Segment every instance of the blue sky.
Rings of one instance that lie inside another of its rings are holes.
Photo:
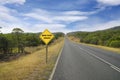
[[[90,31],[101,30],[109,28],[116,26],[120,26],[120,0],[0,0],[0,26],[2,27],[1,31],[4,33],[9,33],[13,30],[12,29],[17,27],[22,29],[26,32],[41,32],[45,29],[47,28],[48,29],[52,32],[63,32],[65,33],[73,31]]]

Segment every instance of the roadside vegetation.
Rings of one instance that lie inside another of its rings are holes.
[[[58,55],[58,54],[63,46],[64,40],[64,33],[59,32],[55,33],[52,34],[54,34],[54,38],[48,45],[48,63],[46,64],[45,44],[40,40],[39,35],[42,33],[24,33],[24,31],[22,29],[18,28],[14,28],[11,33],[5,34],[0,33],[0,80],[48,80],[49,77],[51,73]]]
[[[41,39],[39,37],[41,33],[23,33],[25,32],[21,29],[19,28],[15,28],[10,32],[12,33],[4,34],[0,33],[0,61],[6,61],[6,60],[8,61],[13,58],[16,58],[22,55],[29,54],[37,50],[40,50],[44,45],[43,41],[41,41]],[[64,35],[63,33],[59,32],[57,33],[53,33],[55,36],[53,40],[48,44],[51,44],[52,43],[60,37],[63,37]],[[28,50],[31,49],[31,51]]]
[[[46,55],[45,54],[45,48],[44,48],[33,53],[25,56],[23,56],[18,59],[7,62],[0,62],[0,80],[48,80],[49,77],[51,73],[53,68],[58,55],[58,54],[63,46],[63,39],[62,37],[54,41],[54,43],[52,43],[49,45],[48,52],[48,62],[46,65],[45,59]]]
[[[81,31],[76,32],[72,32],[67,34],[70,39],[74,41],[77,40],[77,42],[85,43],[89,44],[93,44],[98,46],[101,47],[99,46],[103,47],[102,46],[106,46],[106,48],[104,47],[104,49],[108,49],[107,47],[112,47],[110,48],[109,49],[110,50],[111,48],[111,50],[119,52],[120,50],[120,26],[116,27],[110,29],[98,31],[90,32],[79,32]],[[118,50],[115,50],[116,49]]]

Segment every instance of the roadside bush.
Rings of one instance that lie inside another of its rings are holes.
[[[90,42],[92,44],[93,44],[97,45],[98,43],[98,39],[95,37],[93,37]]]
[[[116,40],[117,41],[111,41],[110,46],[113,47],[119,47],[120,49],[120,41]]]
[[[0,52],[4,53],[4,54],[8,53],[8,43],[9,45],[7,38],[6,38],[2,36],[0,38]]]

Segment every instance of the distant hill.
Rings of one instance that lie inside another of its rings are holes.
[[[118,26],[108,29],[96,31],[90,32],[85,32],[79,31],[73,32],[66,34],[69,36],[73,36],[77,38],[79,38],[80,42],[92,44],[99,45],[107,46],[112,47],[120,48],[120,26]]]
[[[107,30],[120,30],[120,26],[118,26],[114,27]]]

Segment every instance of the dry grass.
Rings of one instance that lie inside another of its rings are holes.
[[[107,50],[115,52],[120,53],[120,48],[115,48],[103,46],[97,45],[89,44],[81,43],[83,44],[95,47]]]
[[[68,39],[78,43],[80,42],[80,39],[73,36],[67,37],[70,38]]]
[[[72,36],[68,38],[70,39],[69,40],[73,41],[74,42],[79,43],[85,45],[91,46],[103,49],[115,52],[120,53],[120,48],[115,48],[103,46],[90,44],[82,43],[80,43],[80,39],[76,38]]]
[[[0,63],[0,80],[47,80],[51,72],[54,65],[55,61],[57,58],[59,51],[62,47],[63,43],[63,38],[60,39],[55,42],[57,44],[53,44],[49,46],[48,61],[49,61],[47,65],[45,62],[45,48],[36,52],[33,53],[26,56],[24,56],[16,60],[8,62],[4,62]]]
[[[26,47],[25,50],[26,52],[33,53],[36,51],[40,50],[46,47],[42,45],[41,45],[39,46],[35,47],[37,46],[33,47]]]

